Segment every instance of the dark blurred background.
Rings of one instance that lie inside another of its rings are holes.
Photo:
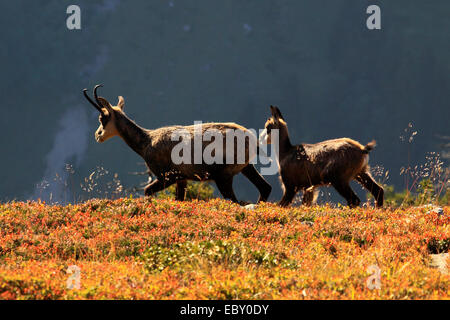
[[[116,174],[126,188],[139,184],[148,178],[129,173],[144,170],[140,159],[119,137],[98,145],[93,138],[98,124],[96,110],[84,100],[81,89],[103,83],[101,94],[115,104],[119,95],[125,96],[125,112],[146,129],[175,124],[191,125],[195,120],[233,122],[255,129],[262,128],[270,112],[269,104],[278,105],[287,119],[292,142],[317,142],[328,138],[350,137],[364,143],[376,138],[378,146],[371,154],[370,164],[390,171],[388,183],[402,189],[405,181],[400,174],[400,167],[423,163],[428,151],[444,152],[441,157],[449,156],[443,148],[449,138],[450,4],[448,0],[419,1],[411,0],[382,1],[340,0],[221,0],[75,0],[17,0],[0,2],[1,17],[0,82],[1,93],[0,178],[0,200],[48,198],[51,193],[54,201],[62,200],[61,181],[65,180],[73,193],[80,189],[80,183],[99,165]],[[80,5],[82,15],[82,30],[71,31],[66,28],[66,7],[71,4]],[[382,29],[370,31],[366,27],[366,9],[371,3],[381,6]],[[235,191],[240,199],[256,200],[257,190],[242,177],[235,181]],[[275,188],[270,200],[278,200],[281,195],[278,177],[266,177]],[[416,131],[414,141],[408,142],[409,135]],[[408,133],[403,132],[410,122],[412,127]],[[66,164],[71,164],[74,168],[67,171]],[[399,139],[407,134],[406,141]]]

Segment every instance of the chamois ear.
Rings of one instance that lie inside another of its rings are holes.
[[[270,108],[272,116],[275,118],[276,111],[275,110],[274,106],[271,105]]]
[[[270,105],[272,106],[270,106],[272,115],[273,116],[275,120],[281,119],[284,120],[282,115],[278,107]]]
[[[118,97],[118,102],[117,107],[118,107],[122,110],[123,110],[125,102],[123,97],[121,96]]]

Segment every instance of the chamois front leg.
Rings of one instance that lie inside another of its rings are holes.
[[[302,204],[306,206],[310,206],[314,204],[315,204],[318,195],[318,191],[316,188],[312,187],[308,188],[309,189],[304,190],[302,198]]]
[[[282,198],[278,204],[278,205],[282,207],[286,207],[290,205],[292,201],[296,194],[296,192],[295,187],[287,186],[285,186],[284,189],[284,193]]]
[[[186,192],[187,182],[186,180],[180,180],[176,182],[176,200],[180,201],[184,201]]]

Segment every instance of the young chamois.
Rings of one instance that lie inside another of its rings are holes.
[[[248,139],[245,143],[245,155],[243,161],[237,161],[237,142],[233,141],[234,161],[225,161],[227,150],[230,154],[229,144],[227,148],[225,139],[227,131],[233,130],[247,135],[250,131],[243,127],[234,123],[206,123],[201,126],[202,134],[207,130],[215,130],[223,139],[223,153],[224,161],[218,161],[208,164],[203,161],[175,164],[172,160],[172,149],[181,142],[172,140],[172,133],[181,131],[189,133],[190,140],[199,128],[192,126],[176,126],[164,127],[153,130],[144,129],[128,118],[124,112],[124,99],[120,95],[117,106],[113,106],[104,98],[97,96],[97,89],[102,85],[96,85],[93,91],[95,101],[88,96],[87,89],[83,90],[85,98],[100,112],[99,120],[100,125],[95,134],[96,141],[101,143],[115,136],[121,137],[127,144],[131,148],[144,159],[149,170],[149,174],[152,173],[158,178],[145,187],[145,195],[150,196],[176,183],[176,200],[184,201],[187,183],[187,179],[199,181],[214,180],[223,197],[238,203],[232,187],[233,177],[240,172],[256,186],[260,194],[258,201],[266,201],[271,191],[271,186],[258,172],[250,162],[253,156],[249,147]],[[212,142],[202,141],[201,152]],[[191,143],[192,149],[192,157],[194,157],[194,143]],[[253,135],[256,142],[257,137]]]
[[[289,205],[298,191],[303,191],[302,203],[309,206],[317,200],[317,186],[332,185],[347,201],[349,207],[355,207],[360,204],[360,200],[350,187],[349,182],[354,179],[369,191],[375,198],[377,207],[383,206],[384,189],[378,185],[371,176],[368,163],[368,154],[375,146],[375,140],[364,146],[350,138],[344,138],[324,141],[314,144],[308,144],[292,145],[289,138],[287,125],[278,108],[270,106],[272,115],[265,124],[265,129],[260,136],[260,143],[276,143],[271,140],[271,130],[279,129],[278,160],[280,178],[284,193],[279,205],[285,207]]]

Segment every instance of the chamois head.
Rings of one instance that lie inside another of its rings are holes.
[[[98,143],[101,143],[105,141],[114,136],[119,135],[118,131],[116,127],[116,119],[119,115],[123,114],[124,103],[124,98],[121,96],[118,97],[118,102],[117,106],[112,106],[106,99],[102,97],[98,97],[97,92],[98,88],[103,86],[101,85],[96,85],[93,91],[95,102],[89,97],[87,93],[87,89],[83,90],[84,95],[89,102],[100,112],[99,119],[100,126],[95,133],[95,138]]]
[[[278,107],[274,106],[270,106],[271,111],[272,115],[266,122],[264,131],[261,133],[260,138],[260,143],[263,144],[270,144],[272,143],[271,138],[271,130],[274,129],[282,130],[287,128],[287,125],[283,118],[283,117]]]

